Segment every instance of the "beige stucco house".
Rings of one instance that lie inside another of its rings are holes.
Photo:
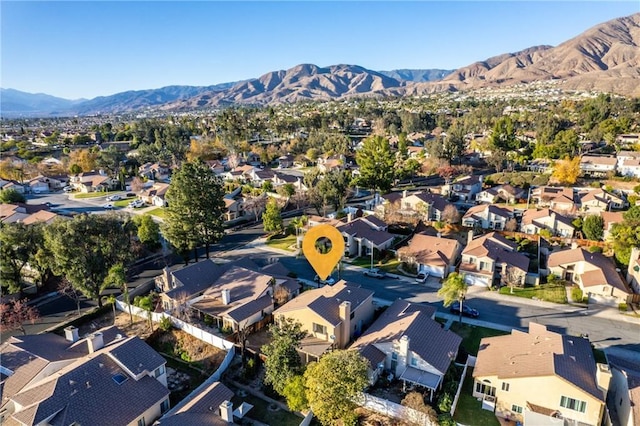
[[[403,247],[398,250],[398,256],[401,261],[411,263],[417,265],[417,271],[441,278],[446,278],[450,272],[455,271],[455,266],[462,248],[460,244],[457,240],[428,235],[423,232],[414,235],[407,246]]]
[[[537,207],[548,207],[554,210],[565,213],[573,211],[576,208],[574,200],[574,193],[572,188],[558,187],[542,186],[534,189],[531,193],[532,200],[537,204]]]
[[[628,297],[632,293],[617,270],[612,260],[600,253],[591,253],[583,248],[576,248],[553,252],[549,255],[548,262],[549,273],[579,286],[585,294],[589,296],[592,301],[603,303],[617,304],[621,302],[626,302]]]
[[[493,205],[481,204],[470,208],[462,218],[462,225],[466,227],[473,227],[477,226],[483,229],[504,230],[507,223],[514,215],[513,210],[509,208],[504,208]]]
[[[605,398],[611,376],[608,365],[595,363],[591,346],[587,339],[552,332],[542,325],[530,321],[528,333],[513,329],[511,335],[483,338],[481,342],[473,374],[474,381],[473,396],[483,400],[483,408],[494,410],[497,416],[521,422],[526,426],[535,425],[587,425],[600,426],[605,406]]]
[[[344,349],[353,338],[359,336],[372,321],[374,312],[373,297],[374,292],[349,284],[342,279],[332,286],[327,285],[320,288],[306,291],[279,308],[274,313],[274,320],[279,321],[289,318],[302,324],[302,330],[307,331],[307,336],[302,342],[300,351],[305,357],[307,361],[316,360],[325,352],[333,348]]]
[[[551,232],[553,236],[569,237],[573,237],[575,229],[570,218],[562,214],[547,208],[545,209],[529,209],[524,211],[521,222],[521,232],[529,234],[539,234],[541,230],[545,229]]]

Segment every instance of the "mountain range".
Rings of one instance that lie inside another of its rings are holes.
[[[486,87],[504,86],[537,81],[557,80],[561,88],[568,90],[592,90],[640,97],[640,13],[616,19],[600,24],[557,46],[534,46],[515,53],[506,53],[454,70],[417,70],[401,69],[389,71],[374,71],[355,65],[335,65],[324,67],[304,63],[287,70],[273,71],[254,79],[202,87],[190,86],[169,86],[158,89],[129,91],[87,100],[67,100],[43,94],[30,94],[11,89],[1,89],[0,109],[3,117],[19,116],[85,115],[105,113],[123,113],[151,109],[170,111],[180,111],[237,104],[263,104],[290,103],[306,100],[326,100],[360,96],[394,96],[421,95],[446,91],[462,91]]]

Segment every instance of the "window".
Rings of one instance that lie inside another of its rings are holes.
[[[508,392],[509,390],[509,383],[503,382],[502,385],[502,391]]]
[[[146,426],[145,418],[143,416],[142,418],[138,420],[137,425],[140,426]]]
[[[313,331],[314,333],[323,334],[327,334],[326,327],[326,326],[314,323],[313,324]]]
[[[392,360],[396,360],[398,359],[398,355],[397,352],[392,352]]]
[[[411,359],[411,366],[417,366],[418,362],[417,363],[417,358],[413,357]]]
[[[167,399],[161,402],[161,413],[165,413],[169,408],[169,399]]]
[[[574,399],[574,398],[567,397],[562,395],[561,399],[560,406],[566,408],[583,413],[586,411],[586,402]]]
[[[479,265],[479,269],[481,270],[485,270],[486,266],[486,263],[482,261],[481,261]]]
[[[159,367],[154,371],[154,377],[157,378],[162,375],[165,374],[165,369],[164,365]]]
[[[485,384],[480,382],[476,382],[476,392],[479,393],[491,396],[495,396],[495,394],[496,388],[491,386],[490,384]]]
[[[511,410],[512,412],[516,413],[521,414],[523,409],[522,408],[521,406],[516,405],[512,405]]]

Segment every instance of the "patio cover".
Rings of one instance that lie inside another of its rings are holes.
[[[331,349],[332,343],[312,336],[308,336],[301,340],[299,350],[304,353],[317,357],[319,357]]]
[[[431,390],[436,390],[442,378],[441,376],[411,367],[407,367],[400,377],[401,380],[425,387]]]

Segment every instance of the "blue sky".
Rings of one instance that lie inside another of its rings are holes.
[[[404,68],[435,68],[454,69],[491,56],[543,44],[556,45],[599,23],[640,11],[639,1],[612,2],[538,1],[464,2],[460,1],[294,2],[141,1],[94,2],[40,2],[28,1],[12,2],[1,0],[1,86],[34,93],[40,92],[72,99],[108,95],[123,91],[156,88],[168,85],[208,85],[256,77],[273,70],[286,69],[301,63],[311,63],[322,66],[344,63],[360,65],[373,70]]]

